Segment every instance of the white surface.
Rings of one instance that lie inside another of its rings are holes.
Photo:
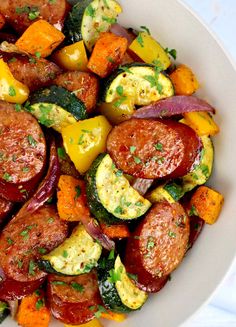
[[[201,82],[202,88],[201,94],[209,99],[211,103],[219,109],[217,119],[221,127],[221,135],[215,138],[216,154],[215,169],[211,184],[225,195],[226,200],[220,220],[213,226],[205,228],[194,248],[186,257],[183,263],[173,275],[172,280],[160,293],[151,297],[148,304],[139,312],[134,313],[128,320],[118,326],[123,327],[177,327],[203,304],[221,281],[232,261],[236,251],[236,208],[235,204],[236,194],[236,176],[235,172],[236,152],[236,144],[235,139],[236,135],[235,122],[236,118],[235,107],[236,102],[235,85],[236,78],[234,70],[223,52],[201,24],[188,12],[182,8],[176,0],[120,0],[124,8],[123,22],[127,25],[139,26],[144,25],[149,26],[154,35],[165,46],[178,49],[179,60],[191,66],[198,76]],[[217,313],[213,307],[205,315],[210,325],[196,325],[193,319],[190,326],[213,327],[236,326],[234,325],[227,325],[232,317],[228,315],[228,321],[224,320],[223,325],[211,324],[211,318]],[[8,327],[14,325],[9,321],[2,325]],[[105,326],[113,326],[116,324],[110,322]],[[199,3],[205,3],[205,0],[198,0]],[[199,314],[204,316],[204,311]]]
[[[236,63],[236,44],[235,40],[236,22],[235,18],[236,16],[236,0],[205,0],[201,1],[197,0],[185,0],[184,2],[190,6],[208,25],[213,32],[219,37],[224,45],[225,49],[230,52]],[[184,326],[187,327],[231,327],[236,326],[236,262],[233,267],[230,275],[222,285],[215,295],[210,303],[205,307]]]

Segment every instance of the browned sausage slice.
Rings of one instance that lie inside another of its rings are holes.
[[[67,235],[67,224],[60,219],[54,206],[46,206],[39,209],[31,215],[18,218],[17,216],[10,221],[1,234],[0,239],[0,265],[6,277],[22,282],[29,282],[37,280],[45,276],[44,272],[39,270],[37,266],[37,261],[41,256],[41,255],[50,251],[63,242]]]
[[[161,278],[170,274],[181,262],[187,250],[189,237],[189,219],[182,206],[178,203],[171,204],[167,202],[161,202],[155,204],[135,231],[133,237],[128,242],[126,250],[126,261],[127,267],[136,266],[137,268],[138,280],[145,282],[145,276],[147,272],[154,277],[158,277]]]
[[[51,84],[53,80],[62,70],[54,63],[42,58],[39,59],[34,57],[30,57],[22,54],[10,53],[0,51],[0,55],[3,59],[8,65],[13,75],[16,79],[29,87],[30,91],[34,91],[42,87],[45,87]]]
[[[0,283],[0,299],[6,301],[21,299],[26,296],[31,294],[42,285],[45,279],[46,278],[42,278],[40,279],[35,281],[29,282],[19,282],[12,279],[7,279],[1,282]]]
[[[71,72],[67,72],[60,75],[55,79],[55,84],[65,88],[69,91],[73,92],[85,105],[88,113],[92,111],[96,105],[98,99],[99,85],[98,78],[91,73],[82,72],[76,71]]]
[[[11,202],[2,198],[0,198],[0,226],[2,225],[4,221],[8,216],[12,210],[14,206],[15,205]]]
[[[92,272],[78,276],[74,277],[70,277],[53,275],[48,275],[48,298],[52,313],[55,318],[58,319],[64,323],[71,324],[83,324],[90,320],[94,318],[94,312],[96,312],[96,307],[101,304],[101,300],[98,285],[96,273],[93,270]]]
[[[69,9],[69,6],[66,0],[58,0],[54,1],[42,0],[0,0],[0,11],[3,15],[9,24],[19,33],[24,33],[25,29],[38,19],[41,18],[47,21],[51,24],[55,26],[56,28],[61,29],[63,25],[64,21]]]
[[[200,140],[194,131],[189,127],[183,124],[174,121],[162,120],[130,119],[113,128],[108,137],[107,144],[108,151],[118,168],[122,170],[126,173],[136,177],[150,179],[169,177],[181,177],[189,172],[199,155],[201,148],[201,144]]]
[[[0,195],[9,201],[18,202],[24,201],[32,191],[41,178],[44,170],[46,159],[46,148],[45,139],[41,127],[32,115],[24,111],[18,112],[15,110],[13,105],[0,101],[0,152],[1,156],[0,161]]]

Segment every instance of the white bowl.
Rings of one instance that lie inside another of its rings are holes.
[[[220,126],[221,132],[215,139],[215,161],[214,172],[209,184],[224,194],[225,202],[219,221],[214,226],[206,226],[199,239],[193,248],[187,255],[180,267],[172,275],[172,280],[158,294],[150,296],[148,301],[141,311],[131,314],[127,320],[118,326],[123,327],[174,327],[179,326],[183,323],[207,301],[216,289],[228,271],[235,256],[236,248],[236,171],[235,167],[236,159],[236,74],[233,66],[224,51],[204,25],[182,4],[175,0],[120,0],[124,10],[119,21],[125,26],[130,26],[138,28],[142,25],[148,26],[155,37],[163,46],[178,49],[178,61],[189,65],[199,78],[202,87],[199,95],[206,99],[218,109],[216,119]],[[6,327],[15,326],[15,324],[9,319],[2,324]],[[117,324],[105,321],[104,326],[114,326]],[[53,322],[52,326],[63,326],[57,322]]]

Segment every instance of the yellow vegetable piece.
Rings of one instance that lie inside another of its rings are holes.
[[[29,95],[29,91],[28,87],[15,79],[10,70],[7,64],[2,60],[4,59],[0,59],[0,99],[8,102],[21,104],[25,102],[27,99]]]
[[[195,92],[196,92],[199,87],[199,85],[198,81],[192,71],[188,66],[182,64],[174,71],[170,74],[170,77],[174,86],[176,95],[191,95]]]
[[[101,318],[118,322],[121,322],[125,320],[126,319],[126,315],[121,313],[117,313],[109,311],[105,312],[102,312],[101,314]]]
[[[160,185],[149,193],[147,194],[146,198],[152,203],[154,203],[162,201],[168,201],[170,203],[174,203],[176,202],[172,197],[169,192],[167,192],[164,188],[165,184],[161,185]]]
[[[65,70],[74,71],[78,70],[81,71],[85,71],[89,70],[87,68],[88,60],[83,40],[70,45],[65,47],[57,51],[53,56],[53,57],[58,65]]]
[[[131,116],[134,112],[134,104],[130,97],[126,99],[120,103],[119,104],[119,99],[116,100],[111,103],[102,103],[99,109],[102,115],[103,115],[113,124],[118,124],[130,118]]]
[[[64,34],[57,29],[46,21],[41,19],[37,21],[30,25],[17,41],[15,44],[20,50],[39,57],[46,57],[50,55],[53,51],[65,38]]]
[[[210,224],[214,224],[218,218],[221,211],[224,200],[224,199],[223,195],[214,190],[209,188],[205,186],[200,186],[193,195],[190,201],[191,209],[195,212],[196,212],[199,217],[203,219],[206,223]]]
[[[160,44],[155,40],[152,36],[145,32],[140,32],[138,36],[131,44],[129,48],[131,50],[146,63],[152,64],[156,62],[162,64],[163,70],[166,70],[171,64],[171,62],[167,54]]]
[[[106,140],[109,133],[112,127],[104,116],[97,116],[97,117],[77,122],[73,124],[62,129],[62,134],[64,146],[67,153],[75,165],[76,169],[81,173],[85,173],[89,168],[92,163],[99,154],[105,151],[106,147]]]
[[[218,125],[214,122],[213,118],[206,112],[190,112],[184,114],[185,122],[185,123],[193,129],[194,129],[196,133],[200,136],[204,136],[204,135],[208,136],[212,136],[218,133],[219,129]]]
[[[75,325],[64,324],[64,327],[103,327],[103,326],[99,320],[95,318],[95,319],[92,320],[87,323],[75,326]]]

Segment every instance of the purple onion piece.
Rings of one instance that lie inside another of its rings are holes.
[[[129,45],[132,43],[135,38],[135,36],[134,36],[130,33],[125,28],[119,24],[113,24],[110,29],[110,33],[111,32],[116,35],[119,36],[126,38],[128,42],[128,46]]]
[[[174,96],[156,102],[138,109],[133,115],[134,118],[154,118],[169,117],[182,114],[189,112],[202,111],[209,112],[215,114],[215,109],[209,104],[206,101],[193,96]]]
[[[150,188],[154,181],[153,179],[149,179],[135,178],[131,185],[140,195],[144,196],[147,192],[149,188]]]
[[[25,204],[20,210],[17,215],[17,217],[22,216],[29,214],[31,214],[44,205],[44,203],[50,199],[54,192],[59,180],[60,174],[60,169],[55,140],[52,136],[50,142],[50,150],[49,165],[47,174],[43,180],[42,181],[35,193]]]

